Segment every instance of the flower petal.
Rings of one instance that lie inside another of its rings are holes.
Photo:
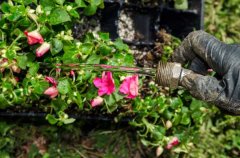
[[[49,88],[45,90],[44,94],[50,96],[48,97],[53,98],[57,96],[58,94],[58,89],[56,87],[52,86],[53,87],[49,87]]]
[[[136,97],[138,94],[138,77],[137,75],[133,75],[133,76],[126,77],[123,82],[120,86],[119,92],[120,91],[122,93],[127,95],[126,98],[132,99]]]
[[[102,74],[102,78],[95,78],[93,82],[94,84],[98,89],[98,95],[101,96],[105,94],[109,95],[113,93],[115,90],[114,80],[113,79],[112,74],[109,70],[108,72],[103,72]]]
[[[52,84],[52,85],[56,87],[57,85],[57,81],[52,77],[50,77],[46,76],[45,79],[47,81]]]
[[[43,38],[40,33],[36,30],[31,32],[25,31],[24,30],[24,34],[27,36],[28,44],[31,45],[38,43],[42,44],[44,42]]]
[[[102,84],[102,79],[100,78],[95,78],[93,81],[94,85],[98,88],[100,88]]]

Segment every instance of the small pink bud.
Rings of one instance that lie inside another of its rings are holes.
[[[16,73],[20,73],[21,71],[21,69],[16,65],[12,65],[11,67],[12,71]]]
[[[60,68],[56,68],[56,72],[59,73],[61,72],[61,69]]]
[[[213,69],[209,69],[207,70],[209,73],[213,72]]]
[[[19,82],[19,78],[17,77],[15,77],[15,81],[18,82]]]
[[[54,86],[50,87],[49,88],[45,90],[44,94],[50,96],[48,97],[53,98],[57,96],[58,94],[58,89]]]
[[[27,37],[29,46],[30,45],[37,44],[38,43],[42,44],[44,41],[41,35],[37,30],[30,32],[29,33],[26,29],[26,31],[24,31],[24,33]]]
[[[57,85],[57,81],[52,77],[50,77],[46,76],[45,79],[47,81],[53,85],[55,88]]]
[[[175,146],[179,144],[180,143],[178,137],[173,137],[171,141],[167,144],[166,149],[170,150],[171,149]]]
[[[103,98],[99,96],[98,96],[91,101],[91,106],[94,107],[101,105],[103,102]]]
[[[71,69],[70,74],[73,78],[75,76],[75,72],[72,70]]]
[[[49,51],[51,45],[48,43],[44,42],[36,51],[36,56],[39,57],[43,56],[43,55]]]

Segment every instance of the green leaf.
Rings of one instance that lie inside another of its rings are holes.
[[[69,13],[70,15],[76,18],[80,18],[79,14],[76,10],[72,9],[69,11]]]
[[[83,11],[84,15],[89,16],[94,15],[95,14],[97,10],[97,6],[95,5],[90,5],[85,8],[84,9],[84,13]]]
[[[1,4],[1,9],[3,13],[7,13],[10,12],[10,5],[8,3],[4,2]]]
[[[84,1],[85,0],[75,0],[75,3],[79,6],[77,7],[85,8],[87,6]]]
[[[199,100],[193,98],[191,104],[190,105],[190,109],[194,111],[199,111],[200,107],[204,106],[203,105],[203,102]]]
[[[58,119],[54,118],[56,117],[50,114],[47,114],[46,118],[50,124],[54,125],[55,124],[58,122]]]
[[[92,5],[99,6],[102,2],[103,4],[103,0],[90,0],[90,4]]]
[[[65,124],[70,124],[74,122],[76,120],[73,118],[67,118],[69,119],[64,119],[63,122]]]
[[[17,59],[18,66],[22,69],[26,69],[28,59],[27,56],[23,55],[24,56],[18,56]]]
[[[62,4],[66,1],[64,0],[55,0],[55,2],[61,5],[64,5]]]
[[[42,7],[44,11],[51,11],[55,6],[55,4],[53,0],[40,0],[40,4]]]
[[[67,12],[64,10],[60,8],[57,8],[53,10],[49,17],[49,21],[51,25],[56,25],[69,21],[71,21],[71,19]]]
[[[93,43],[84,43],[80,46],[80,50],[83,55],[88,55],[92,53],[94,47]]]
[[[45,90],[49,87],[49,84],[45,81],[31,81],[32,84],[34,89],[34,93],[41,94],[43,94]]]
[[[88,58],[86,63],[89,64],[99,64],[100,62],[100,57],[98,55],[94,54],[92,55]]]
[[[13,127],[12,125],[5,122],[0,122],[0,130],[1,136],[5,136],[9,130]]]
[[[62,58],[62,61],[67,64],[68,63],[77,63],[78,62],[77,53],[79,53],[75,50],[67,50],[69,51],[64,50],[64,54]]]
[[[16,51],[14,50],[7,50],[6,55],[7,58],[13,60],[16,56]]]
[[[83,101],[83,100],[79,92],[76,92],[76,96],[74,96],[73,101],[77,104],[79,109],[82,110],[83,108],[83,104],[84,106]]]
[[[0,138],[0,149],[4,149],[3,148],[12,143],[14,143],[12,141],[14,140],[9,139],[11,138],[5,137],[7,138],[1,137]],[[1,151],[2,150],[0,150],[0,151]],[[0,156],[1,156],[1,155],[0,154]]]
[[[128,45],[123,43],[123,41],[122,40],[118,38],[114,43],[114,44],[118,50],[119,48],[120,51],[124,50],[128,50]]]
[[[30,148],[30,150],[28,154],[28,158],[35,158],[39,155],[39,151],[36,145],[34,144],[32,144]]]
[[[56,99],[51,101],[51,106],[53,107],[55,111],[65,111],[63,110],[67,109],[68,105],[65,103],[65,101],[59,98]]]
[[[182,109],[181,113],[182,111],[182,115],[181,122],[180,123],[184,125],[185,125],[189,124],[191,120],[188,108],[183,106]]]
[[[109,39],[109,33],[100,32],[98,33],[100,38],[105,41],[109,41],[110,37]]]
[[[174,109],[180,108],[183,104],[181,99],[179,98],[173,98],[171,102],[171,103],[170,107]]]
[[[4,109],[10,106],[10,104],[3,94],[0,94],[0,109]]]
[[[124,96],[119,94],[118,92],[114,92],[113,95],[115,99],[116,103],[117,102],[123,99],[124,97]]]
[[[35,76],[37,73],[39,69],[39,64],[37,63],[31,63],[28,65],[29,69],[28,71],[31,76]]]
[[[181,122],[180,123],[184,125],[188,125],[190,122],[191,121],[190,116],[188,113],[183,113],[182,116]]]
[[[8,154],[6,151],[5,151],[0,151],[1,158],[10,158],[9,152]]]
[[[51,54],[54,55],[58,54],[63,48],[63,44],[61,40],[54,38],[51,43]]]
[[[179,124],[181,120],[181,115],[179,114],[175,114],[173,120],[173,125],[175,125],[175,126]]]
[[[102,44],[98,47],[98,51],[102,54],[100,55],[110,55],[112,51],[112,48],[110,47],[106,44]]]
[[[174,7],[177,9],[183,10],[187,10],[188,8],[188,0],[175,0]]]
[[[61,94],[66,94],[71,91],[70,83],[69,83],[68,79],[61,79],[63,80],[59,80],[57,88],[58,88],[58,89]]]

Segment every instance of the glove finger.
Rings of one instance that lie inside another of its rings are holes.
[[[172,58],[177,62],[184,63],[188,61],[192,61],[195,57],[199,57],[200,58],[205,62],[206,62],[208,66],[218,73],[225,74],[228,70],[229,66],[226,66],[226,59],[230,58],[232,50],[230,52],[228,45],[225,44],[216,39],[215,37],[203,31],[195,31],[191,33],[184,39],[184,40],[181,45],[174,53]]]
[[[181,82],[180,80],[180,85],[184,87],[195,97],[201,100],[203,100],[212,103],[216,100],[224,89],[225,87],[223,83],[222,85],[222,82],[217,80],[216,78],[209,76],[205,76],[198,74],[194,73],[190,73],[182,77]]]
[[[189,69],[199,74],[206,75],[207,75],[209,67],[206,63],[199,58],[197,57],[195,57],[192,61],[189,67]]]

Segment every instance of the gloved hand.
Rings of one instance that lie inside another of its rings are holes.
[[[230,114],[240,115],[240,45],[229,45],[221,42],[214,37],[203,31],[194,31],[187,36],[184,40],[181,45],[174,53],[172,57],[173,61],[183,64],[190,62],[190,69],[197,73],[188,74],[183,77],[181,82],[182,86],[189,90],[192,95],[197,98],[214,104],[226,112]],[[219,79],[210,76],[206,76],[200,75],[207,73],[208,66],[214,70],[221,78]]]

